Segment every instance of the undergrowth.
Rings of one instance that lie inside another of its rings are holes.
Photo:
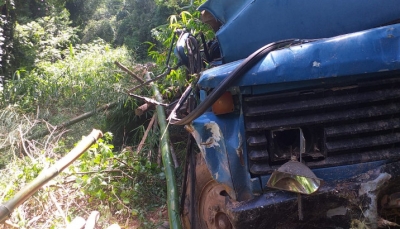
[[[138,83],[113,63],[117,61],[127,66],[135,66],[134,61],[125,47],[114,48],[101,40],[86,44],[74,44],[74,31],[64,26],[67,22],[61,20],[66,16],[61,14],[60,18],[44,18],[30,24],[17,26],[19,43],[32,58],[33,66],[29,68],[21,66],[9,80],[0,92],[0,176],[0,201],[4,202],[36,177],[42,169],[47,168],[73,148],[73,144],[94,128],[107,132],[114,123],[131,136],[115,149],[113,145],[111,133],[106,135],[67,170],[41,189],[12,213],[9,224],[19,228],[63,228],[77,216],[87,218],[91,211],[98,210],[101,214],[98,228],[103,228],[116,221],[122,226],[130,227],[132,221],[140,221],[141,228],[154,228],[158,221],[148,219],[148,212],[157,212],[165,208],[165,177],[157,161],[158,152],[156,142],[158,136],[156,128],[150,132],[143,155],[135,153],[138,140],[143,131],[139,131],[141,123],[131,130],[129,124],[135,118],[129,119],[137,105],[135,100],[128,97],[125,91]],[[61,129],[57,126],[107,103],[117,103],[116,108],[103,111],[70,127]],[[49,32],[66,29],[57,33],[64,39],[49,38],[45,28],[51,28]],[[49,132],[43,137],[36,138],[31,137],[46,130]],[[139,94],[146,95],[147,91],[138,90]]]
[[[65,10],[24,24],[17,24],[14,38],[16,49],[21,53],[14,53],[19,61],[12,76],[8,77],[5,85],[0,91],[0,177],[0,202],[6,201],[38,175],[43,170],[65,155],[82,136],[88,134],[92,128],[113,132],[105,135],[66,170],[42,188],[12,213],[8,225],[19,228],[64,228],[77,216],[87,218],[91,211],[96,210],[101,214],[98,228],[103,228],[115,222],[126,228],[132,228],[132,221],[140,221],[140,228],[155,228],[159,222],[150,218],[165,220],[166,206],[166,194],[165,175],[160,164],[158,145],[159,135],[157,127],[151,128],[144,147],[140,153],[136,152],[138,143],[142,138],[150,118],[150,114],[139,119],[132,114],[137,105],[137,101],[128,97],[125,91],[138,84],[130,76],[115,66],[114,62],[117,61],[127,66],[135,66],[134,54],[125,47],[115,47],[98,38],[84,45],[79,41],[78,30],[70,26],[68,11]],[[165,46],[155,51],[155,45],[148,43],[150,56],[156,60],[160,73],[167,57],[167,50],[172,39],[174,29],[186,27],[196,32],[200,29],[198,19],[199,13],[185,12],[170,18],[170,25],[156,28],[153,32],[155,38]],[[159,82],[159,88],[165,98],[172,99],[188,82],[184,70],[173,70],[169,76]],[[95,110],[99,106],[113,102],[118,104],[114,110],[108,109],[71,127],[60,129],[59,125],[81,114]],[[186,143],[180,143],[175,146],[179,159],[183,153]],[[134,92],[143,96],[150,96],[149,90],[144,88]],[[35,134],[48,130],[44,137],[34,138]],[[181,168],[177,168],[177,175],[182,174]],[[180,137],[181,133],[171,135]],[[113,133],[117,139],[113,139]]]
[[[13,212],[7,224],[20,228],[65,228],[75,217],[80,216],[86,218],[92,210],[99,211],[101,216],[96,228],[104,228],[114,223],[128,222],[126,226],[129,227],[129,220],[141,220],[141,228],[153,228],[160,222],[147,220],[147,213],[163,209],[166,202],[165,191],[165,176],[161,168],[156,162],[157,154],[149,154],[147,150],[140,154],[136,153],[130,146],[119,152],[114,151],[111,133],[105,133],[104,137],[96,143],[66,170],[46,185]],[[5,202],[40,174],[42,170],[49,167],[62,157],[69,150],[64,143],[63,133],[53,132],[41,140],[26,140],[22,134],[18,144],[3,153],[11,155],[0,172],[0,201]],[[9,122],[17,122],[16,126],[21,134],[35,124],[29,122],[29,118],[18,120],[20,116],[11,108],[2,111],[3,117],[8,117]],[[163,218],[160,211],[160,219]]]

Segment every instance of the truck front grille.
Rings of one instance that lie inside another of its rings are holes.
[[[278,166],[289,160],[292,155],[298,156],[301,148],[301,140],[304,136],[304,148],[303,159],[309,167],[314,168],[398,158],[400,157],[400,78],[386,78],[378,80],[372,80],[329,88],[316,88],[308,90],[274,94],[251,96],[244,96],[243,108],[245,117],[245,125],[248,155],[251,174],[256,175],[269,174]]]

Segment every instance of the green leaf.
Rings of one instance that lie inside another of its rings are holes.
[[[131,201],[127,198],[123,198],[123,203],[125,204],[129,204],[130,202]]]
[[[137,216],[139,212],[137,209],[132,209],[131,212],[132,216]]]

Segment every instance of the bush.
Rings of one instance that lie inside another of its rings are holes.
[[[97,39],[100,38],[109,43],[111,43],[114,41],[115,35],[114,29],[111,21],[107,19],[103,19],[105,20],[95,21],[90,21],[88,25],[86,27],[84,31],[84,35],[82,39],[83,44],[84,43],[88,43]]]
[[[15,47],[13,51],[15,57],[18,61],[14,67],[14,71],[23,69],[29,71],[35,68],[36,64],[43,61],[55,62],[63,58],[62,51],[68,49],[69,45],[77,43],[78,39],[76,34],[77,30],[70,26],[69,16],[68,11],[65,10],[60,13],[49,16],[43,17],[25,24],[19,24],[17,23],[14,36],[14,43]]]
[[[18,104],[22,109],[29,110],[36,109],[38,105],[41,110],[49,110],[49,117],[59,113],[60,109],[70,109],[70,114],[78,114],[92,110],[101,105],[122,99],[124,90],[132,83],[128,77],[119,70],[114,64],[115,60],[126,64],[131,61],[127,50],[124,47],[113,49],[101,40],[98,40],[94,43],[72,46],[59,52],[65,57],[55,62],[44,59],[36,64],[36,68],[30,71],[26,71],[22,69],[17,71],[13,80],[8,82],[5,89],[5,96],[7,104]]]
[[[88,150],[74,166],[70,168],[70,172],[78,174],[76,187],[79,187],[81,191],[89,196],[88,202],[102,202],[109,206],[111,211],[117,215],[124,216],[134,215],[144,219],[145,213],[157,206],[163,205],[166,201],[165,176],[157,164],[153,163],[144,155],[139,155],[130,148],[126,148],[118,153],[113,152],[113,145],[110,144],[111,140],[111,136],[108,132],[103,140],[101,139]]]
[[[113,152],[112,137],[111,133],[106,133],[104,138],[99,140],[86,152],[67,169],[48,183],[24,203],[12,212],[10,222],[20,228],[63,228],[77,216],[87,217],[87,212],[97,210],[102,214],[97,227],[104,228],[117,220],[125,222],[127,218],[138,218],[146,222],[145,216],[147,212],[163,205],[166,201],[165,192],[165,177],[160,168],[155,164],[150,162],[147,158],[127,149],[119,153]],[[6,202],[39,175],[42,170],[51,166],[59,159],[61,151],[67,150],[58,136],[54,134],[54,138],[50,136],[42,141],[29,141],[25,138],[23,143],[28,146],[25,152],[28,156],[21,158],[16,155],[0,172],[1,177],[0,184],[0,202]],[[145,228],[155,228],[148,221]],[[29,126],[28,122],[20,125]],[[45,143],[44,147],[40,144]]]

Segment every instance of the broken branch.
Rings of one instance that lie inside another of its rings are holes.
[[[146,111],[150,109],[154,109],[155,108],[154,104],[148,103],[146,103],[142,105],[135,109],[135,115],[139,116],[143,115]]]
[[[178,66],[174,68],[170,68],[165,72],[152,79],[150,79],[143,83],[127,91],[129,92],[126,93],[130,93],[137,89],[149,84],[155,81],[168,75],[171,71],[172,70],[174,70],[178,68]]]
[[[154,113],[152,118],[145,132],[141,141],[138,146],[138,147],[136,151],[138,155],[139,154],[144,145],[145,141],[147,138],[149,132],[154,124],[156,117],[156,113]]]
[[[126,72],[133,77],[138,81],[141,83],[144,83],[144,80],[140,78],[133,72],[119,62],[117,61],[113,62],[120,68],[124,71]]]
[[[129,94],[129,95],[135,98],[137,98],[145,101],[152,104],[157,105],[164,106],[164,107],[169,105],[162,103],[150,98],[137,95],[130,93]]]

